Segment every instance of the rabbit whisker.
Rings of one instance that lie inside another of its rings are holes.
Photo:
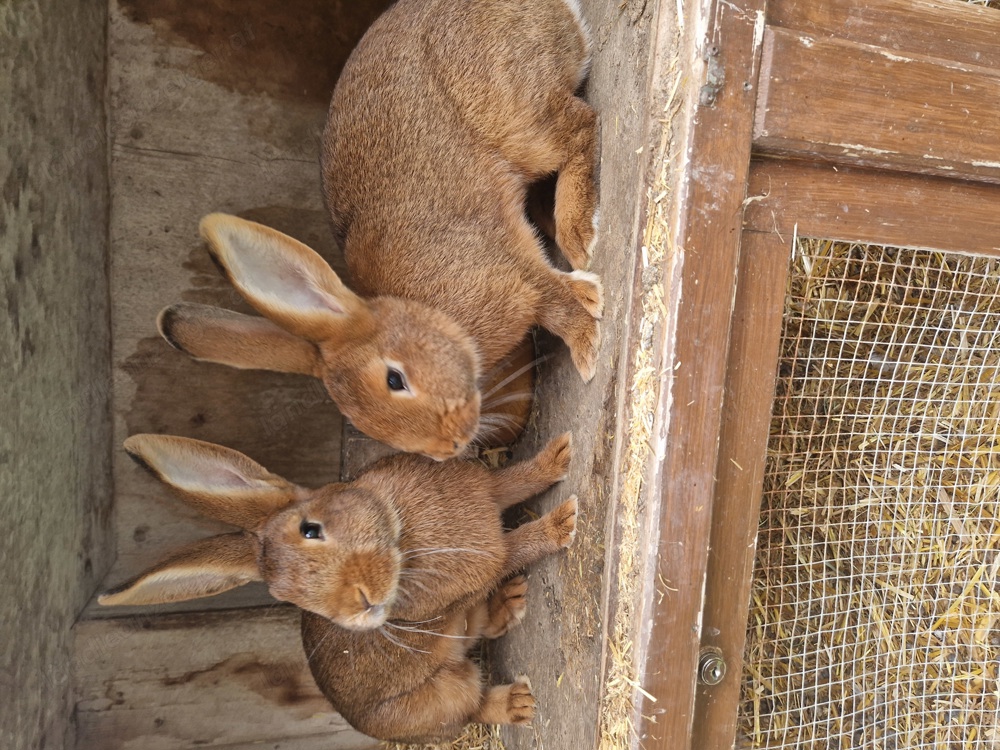
[[[451,577],[449,576],[451,575],[443,571],[439,571],[430,569],[418,568],[405,568],[400,571],[400,576],[402,577],[406,574],[411,574],[407,577],[411,577],[414,575],[423,575],[421,574],[434,575],[443,578]]]
[[[489,424],[496,424],[505,421],[519,426],[519,423],[512,415],[501,412],[490,412],[492,413],[480,414],[480,421]]]
[[[385,625],[395,629],[411,633],[428,635],[443,638],[461,640],[478,640],[478,637],[453,635],[416,628],[410,628],[399,626],[386,621]]]
[[[325,641],[334,631],[332,626],[331,626],[316,645],[308,656],[306,661],[311,661],[314,656],[319,649]]]
[[[521,427],[520,423],[513,419],[502,415],[490,415],[480,417],[480,427],[479,434],[485,437],[501,433],[502,431],[507,430],[515,434],[519,432]],[[500,420],[506,420],[506,423]]]
[[[403,556],[404,561],[406,561],[433,554],[454,553],[465,553],[483,556],[484,557],[495,557],[495,553],[469,548],[417,548],[412,550],[408,550]]]
[[[402,648],[405,650],[416,653],[417,652],[425,654],[429,654],[430,652],[407,645],[391,636],[381,627],[376,631],[383,635],[386,639],[398,647]],[[390,623],[384,623],[387,625]]]
[[[481,409],[485,410],[489,408],[499,406],[516,401],[528,401],[532,399],[534,394],[530,391],[519,392],[495,398],[481,404]]]
[[[480,425],[484,424],[488,427],[496,429],[499,428],[518,428],[521,426],[518,421],[507,415],[496,414],[492,415],[485,415],[480,417]]]
[[[426,620],[418,621],[412,621],[398,620],[395,622],[404,622],[408,625],[421,624],[425,624],[437,621],[444,618],[441,616],[437,616]]]
[[[410,578],[409,582],[418,587],[426,594],[431,594],[432,592],[428,587],[418,580],[414,578]],[[408,593],[406,598],[411,601],[413,600]]]
[[[545,355],[536,358],[527,364],[523,366],[494,386],[488,391],[482,394],[482,399],[485,400],[512,381],[519,377],[537,364],[540,364],[549,359],[551,355]]]

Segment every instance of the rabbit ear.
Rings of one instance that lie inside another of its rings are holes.
[[[196,359],[209,361],[244,369],[257,369],[319,376],[321,364],[319,351],[315,345],[290,333],[266,319],[199,304],[182,303],[164,308],[157,318],[158,329],[168,343]]]
[[[210,443],[181,437],[140,434],[128,438],[124,443],[125,449],[132,458],[162,481],[176,489],[186,501],[207,516],[249,530],[254,530],[270,516],[305,495],[307,491],[268,471],[241,453]]]
[[[321,341],[331,336],[348,318],[360,315],[367,309],[366,303],[347,288],[324,260],[313,250],[292,238],[265,226],[224,214],[211,214],[201,219],[200,233],[208,243],[210,253],[227,275],[230,281],[249,302],[264,315],[291,333],[311,341]]]
[[[109,590],[98,597],[99,605],[139,605],[158,604],[181,601],[215,595],[253,581],[262,580],[258,568],[255,550],[249,536],[242,532],[211,537],[195,542],[136,577]]]

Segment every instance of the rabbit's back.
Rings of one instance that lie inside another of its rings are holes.
[[[524,218],[524,192],[528,182],[560,167],[542,145],[551,122],[549,93],[575,90],[584,75],[589,52],[586,35],[564,0],[527,1],[403,0],[376,21],[349,60],[335,90],[323,139],[324,194],[356,288],[366,296],[389,295],[413,299],[443,310],[460,322],[480,345],[486,368],[513,348],[531,324],[530,310],[539,302],[537,289],[525,283],[524,264],[537,263],[537,258],[525,258],[521,248],[533,246],[532,230]],[[494,341],[508,330],[510,340]]]

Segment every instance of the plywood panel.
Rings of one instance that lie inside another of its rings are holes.
[[[142,0],[112,2],[109,45],[112,159],[112,283],[113,287],[115,455],[118,557],[110,581],[124,579],[185,541],[220,529],[195,515],[133,465],[118,447],[127,435],[142,432],[172,433],[212,441],[242,450],[272,470],[309,486],[339,479],[342,419],[318,383],[305,377],[245,371],[196,362],[169,347],[155,332],[155,316],[164,305],[185,300],[249,311],[214,268],[197,235],[198,218],[211,211],[227,211],[269,224],[310,244],[341,270],[343,264],[331,236],[319,189],[318,138],[333,81],[356,38],[385,3],[354,5],[298,0],[277,10],[263,3],[235,7],[219,2],[193,4]],[[268,601],[255,588],[192,605],[199,608]]]
[[[751,170],[745,218],[745,226],[756,231],[774,233],[790,243],[795,232],[802,236],[878,244],[991,254],[1000,254],[1000,235],[997,231],[997,218],[1000,214],[1000,190],[997,186],[924,176],[843,168],[829,165],[759,159]]]
[[[361,750],[378,744],[353,730],[330,708],[310,676],[300,641],[298,611],[286,605],[265,609],[205,614],[146,615],[80,623],[76,630],[75,658],[77,699],[76,716],[80,747],[107,750],[182,750],[186,748],[238,748],[279,747],[283,750]]]
[[[996,182],[1000,182],[1000,121],[997,117],[997,103],[1000,99],[1000,73],[994,68],[936,59],[909,52],[901,55],[880,48],[778,28],[769,28],[765,33],[759,97],[754,128],[754,145],[759,151],[810,158],[824,158],[859,165]]]

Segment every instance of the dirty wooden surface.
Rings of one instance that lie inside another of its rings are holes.
[[[1000,121],[997,117],[997,103],[1000,99],[1000,73],[997,69],[909,52],[904,53],[830,37],[817,37],[781,28],[768,28],[765,34],[760,87],[754,131],[754,145],[758,151],[813,159],[823,158],[851,164],[1000,183]],[[893,17],[886,14],[883,22],[893,28]],[[996,35],[988,50],[996,48]]]
[[[0,550],[0,748],[58,750],[73,747],[70,630],[79,611],[112,560],[111,523],[107,215],[108,211],[104,96],[106,3],[100,0],[63,3],[56,0],[25,0],[0,8],[0,299],[0,512],[3,540]]]
[[[176,434],[216,442],[241,450],[273,471],[303,485],[316,486],[339,479],[342,419],[317,381],[297,376],[237,370],[198,362],[170,348],[155,332],[155,315],[167,304],[184,300],[250,311],[215,270],[197,235],[198,218],[211,211],[226,211],[271,225],[313,246],[339,269],[344,265],[333,243],[319,189],[318,138],[332,84],[355,40],[385,3],[348,4],[298,0],[286,4],[117,0],[111,2],[108,46],[110,106],[114,459],[117,559],[105,585],[127,578],[187,541],[223,530],[187,507],[126,457],[120,446],[124,437],[139,432]],[[93,672],[103,664],[113,671],[116,689],[128,696],[124,703],[101,707],[97,694],[83,694],[79,750],[116,747],[147,748],[194,747],[202,740],[235,748],[267,737],[288,748],[357,747],[305,674],[296,617],[270,617],[275,610],[233,610],[272,602],[260,584],[215,597],[157,609],[89,608],[77,629],[77,665],[84,688],[106,691],[109,678]],[[294,660],[294,706],[287,702],[281,682],[257,690],[254,679],[271,680],[273,663],[283,669]],[[162,678],[185,665],[208,676],[180,686]],[[110,639],[119,645],[104,661],[86,655]],[[224,608],[218,618],[167,613]],[[128,630],[138,620],[142,630]]]
[[[155,613],[111,620],[81,622],[76,631],[76,671],[78,747],[98,750],[174,750],[178,748],[223,747],[232,750],[279,746],[283,750],[361,750],[378,744],[351,729],[332,709],[313,682],[298,637],[299,613],[292,607],[278,606],[266,609],[166,615]]]
[[[752,164],[745,217],[746,227],[755,231],[775,233],[790,244],[793,235],[907,247],[923,247],[960,252],[1000,254],[1000,234],[997,230],[997,218],[1000,214],[1000,188],[993,185],[915,175],[773,160],[757,160]]]
[[[582,9],[594,37],[594,56],[585,96],[600,115],[600,224],[592,269],[603,278],[605,302],[599,369],[592,383],[582,383],[563,344],[547,334],[537,337],[538,354],[552,357],[539,365],[533,417],[515,451],[515,458],[531,455],[549,439],[569,429],[574,435],[574,454],[568,478],[527,507],[540,514],[574,492],[580,497],[580,521],[574,545],[565,553],[535,565],[530,573],[527,614],[521,625],[496,644],[491,653],[496,680],[528,674],[540,706],[532,730],[505,729],[502,733],[508,748],[592,748],[596,746],[608,586],[607,557],[615,552],[606,546],[606,535],[614,508],[621,415],[623,373],[633,274],[638,253],[637,230],[638,202],[643,198],[642,171],[649,152],[638,150],[645,145],[650,23],[656,3],[639,0],[611,3],[583,0]]]
[[[743,232],[738,279],[727,368],[710,545],[705,591],[701,647],[719,649],[728,669],[723,681],[715,686],[699,685],[691,747],[706,750],[731,746],[736,733],[737,705],[740,697],[743,656],[765,460],[780,341],[786,278],[791,245],[775,234]]]
[[[198,218],[211,211],[227,211],[269,224],[310,244],[336,265],[341,266],[319,193],[318,138],[333,80],[354,41],[382,3],[353,6],[301,0],[278,7],[258,2],[239,6],[218,2],[193,4],[148,0],[112,2],[109,40],[112,162],[112,281],[114,348],[115,463],[118,559],[109,581],[115,582],[138,571],[181,543],[220,529],[186,508],[129,461],[119,446],[126,436],[139,432],[170,433],[212,441],[241,450],[273,471],[305,485],[319,485],[340,477],[341,417],[317,381],[298,376],[237,370],[195,361],[169,347],[156,333],[155,316],[163,306],[183,299],[249,311],[214,268],[197,234]],[[246,603],[251,590],[234,595],[195,603],[197,609]]]
[[[668,186],[678,204],[668,265],[668,308],[658,369],[667,374],[658,409],[655,439],[663,461],[654,471],[649,493],[659,500],[651,510],[658,528],[656,558],[651,564],[643,622],[648,621],[648,650],[640,682],[651,699],[640,701],[638,738],[645,747],[669,750],[687,747],[691,737],[703,601],[719,433],[739,247],[741,211],[750,156],[750,134],[756,89],[753,76],[756,61],[755,26],[763,11],[763,0],[712,4],[714,12],[695,3],[685,4],[687,29],[706,13],[707,39],[688,36],[681,65],[700,72],[683,89],[684,104],[679,115],[690,123],[689,136],[676,146],[692,160],[677,176],[678,186]],[[714,93],[701,88],[702,82],[721,84]],[[704,56],[707,66],[694,62]]]
[[[972,4],[966,0],[880,0],[876,3],[866,0],[769,0],[767,6],[767,21],[769,25],[799,30],[815,37],[833,37],[882,48],[895,54],[913,54],[996,70],[1000,65],[1000,14],[996,10]]]

